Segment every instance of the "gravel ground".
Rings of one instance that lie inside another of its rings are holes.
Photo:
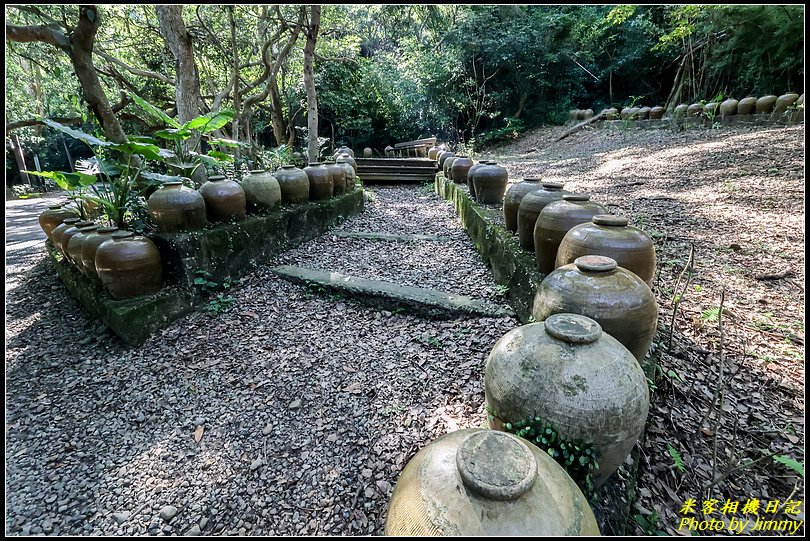
[[[483,362],[496,341],[519,323],[514,318],[464,318],[439,322],[367,308],[336,296],[323,297],[283,281],[263,267],[232,289],[235,305],[223,314],[199,312],[175,322],[138,348],[126,349],[110,332],[89,317],[61,285],[39,245],[7,266],[6,345],[6,533],[14,534],[156,535],[178,533],[277,535],[382,533],[388,499],[401,469],[420,448],[446,432],[483,423]],[[420,188],[374,188],[375,197],[363,214],[342,224],[343,230],[450,236],[450,244],[339,240],[328,234],[278,258],[286,262],[439,288],[497,300],[492,276],[465,236],[450,205]]]

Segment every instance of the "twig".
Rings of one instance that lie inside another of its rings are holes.
[[[723,371],[724,373],[724,353],[723,349],[724,343],[724,339],[722,321],[722,316],[725,294],[725,287],[721,293],[718,317],[719,339],[719,351],[718,358],[719,362],[718,381],[715,396],[719,395],[718,413],[715,423],[713,431],[712,472],[711,477],[713,481],[716,477],[717,459],[717,451],[719,438],[718,434],[723,414],[724,392]],[[714,408],[715,399],[713,397],[712,404]]]
[[[641,181],[638,181],[634,182],[626,183],[622,184],[618,184],[613,186],[614,188],[627,187],[639,185],[644,185],[647,183],[642,181]]]
[[[759,458],[745,463],[730,469],[718,478],[712,481],[704,486],[704,490],[709,490],[709,489],[723,481],[735,472],[741,470],[746,469],[764,460],[772,457],[778,454],[778,451],[763,456]]]
[[[678,307],[687,289],[692,277],[692,272],[694,261],[694,244],[690,244],[690,253],[686,264],[677,281],[674,289],[673,304],[673,308],[669,332],[668,339],[667,353],[671,352],[672,346],[672,341],[675,324],[675,320]],[[681,295],[677,294],[678,288],[683,277],[688,270],[689,272],[688,278]]]
[[[767,274],[755,275],[754,279],[763,281],[768,280],[778,280],[792,275],[795,273],[789,268],[781,272],[773,274]]]

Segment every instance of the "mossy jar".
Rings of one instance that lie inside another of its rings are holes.
[[[504,196],[503,205],[503,210],[506,229],[513,233],[517,232],[517,215],[520,203],[525,196],[534,191],[541,189],[541,184],[542,180],[539,178],[525,178],[522,182],[518,182],[511,185],[507,190]]]
[[[309,180],[309,196],[311,201],[320,200],[326,200],[332,197],[334,188],[332,175],[327,167],[323,163],[317,162],[309,162],[308,166],[303,169],[307,175]]]
[[[517,229],[520,247],[525,250],[534,252],[534,230],[537,219],[543,208],[552,202],[561,200],[563,196],[570,193],[562,188],[565,186],[561,183],[549,182],[541,182],[541,187],[537,190],[531,192],[523,197],[520,202],[517,215]]]
[[[281,191],[280,186],[276,178],[269,171],[258,169],[260,170],[251,170],[242,180],[240,184],[245,192],[247,209],[254,212],[272,209],[278,205],[281,200]]]
[[[67,218],[79,217],[77,212],[73,209],[65,207],[64,203],[56,205],[53,205],[39,215],[38,221],[41,228],[45,233],[48,239],[51,239],[52,231],[58,226]]]
[[[158,249],[151,240],[128,231],[119,231],[112,234],[110,239],[101,244],[96,251],[95,262],[95,268],[104,287],[113,299],[124,299],[139,296],[155,294],[160,290],[162,278],[162,271],[160,255]]]

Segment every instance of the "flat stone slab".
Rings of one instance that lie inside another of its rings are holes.
[[[347,238],[357,238],[375,240],[402,242],[430,241],[439,242],[449,242],[451,239],[447,237],[416,234],[410,235],[403,235],[369,232],[353,232],[339,231],[334,233],[335,236]]]
[[[375,304],[393,308],[407,307],[431,316],[450,315],[469,315],[499,317],[514,315],[510,309],[466,296],[458,295],[438,290],[405,286],[395,283],[350,276],[337,273],[287,265],[281,265],[270,270],[279,276],[296,283],[319,286],[327,290],[336,291],[357,298],[368,300]]]

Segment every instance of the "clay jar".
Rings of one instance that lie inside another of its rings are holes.
[[[773,113],[776,115],[781,115],[786,112],[788,108],[792,105],[799,99],[799,95],[795,93],[788,93],[780,96],[776,100]]]
[[[61,252],[61,240],[64,233],[69,229],[75,226],[76,223],[83,221],[78,217],[64,218],[62,223],[53,229],[51,236],[53,247]]]
[[[699,103],[694,103],[689,105],[687,109],[687,116],[690,117],[700,116],[703,110],[703,105]]]
[[[441,436],[419,451],[405,467],[391,496],[384,532],[386,536],[523,536],[599,535],[597,523],[585,497],[564,470],[545,452],[523,439],[508,433],[475,428],[468,428]]]
[[[506,229],[513,233],[517,232],[517,215],[520,203],[526,195],[541,188],[541,179],[537,178],[527,178],[522,181],[511,185],[506,192],[503,201],[503,210]]]
[[[356,178],[355,171],[351,164],[345,158],[349,156],[341,155],[337,160],[336,164],[342,168],[344,172],[346,185],[346,193],[355,189],[356,182]]]
[[[474,179],[475,190],[477,201],[483,204],[501,204],[508,184],[508,174],[507,170],[493,161],[490,161],[476,171]]]
[[[350,164],[350,165],[353,169],[353,175],[356,175],[357,169],[357,165],[355,159],[347,153],[343,153],[338,156],[337,161],[338,163],[342,157],[346,163]]]
[[[720,105],[719,112],[722,117],[731,116],[736,114],[739,102],[734,99],[725,99]]]
[[[612,258],[589,254],[576,259],[574,263],[560,267],[547,276],[538,289],[533,305],[532,314],[536,320],[543,320],[553,314],[567,312],[582,314],[596,320],[606,332],[618,340],[641,362],[649,350],[656,329],[658,310],[655,298],[649,287],[635,274],[618,266]]]
[[[352,149],[344,145],[340,147],[336,153],[337,157],[341,154],[346,153],[350,155],[348,156],[354,157],[354,153]]]
[[[758,114],[770,113],[774,106],[778,98],[774,95],[768,95],[759,98],[756,102],[755,107],[755,112]]]
[[[367,147],[363,149],[363,157],[366,158],[372,158],[373,154],[373,152],[371,148]]]
[[[742,115],[747,115],[755,113],[757,98],[755,97],[750,97],[750,96],[740,100],[737,105],[737,114]]]
[[[45,211],[39,215],[39,225],[45,233],[49,240],[51,239],[52,231],[58,226],[63,223],[63,220],[74,217],[78,218],[78,214],[73,210],[64,207],[64,204],[60,204],[51,206]]]
[[[331,176],[333,185],[333,195],[340,195],[346,193],[346,174],[342,166],[330,161],[324,164]]]
[[[532,417],[552,426],[563,439],[595,446],[599,467],[593,474],[595,487],[602,485],[629,454],[644,428],[649,408],[649,393],[644,372],[628,350],[590,318],[574,314],[556,314],[541,322],[522,326],[509,332],[498,341],[486,361],[484,386],[487,408],[492,416],[490,426],[498,430],[505,423],[515,423]]]
[[[437,156],[438,153],[440,149],[438,147],[434,146],[433,145],[428,151],[427,157],[432,160],[436,160]]]
[[[630,107],[625,107],[621,109],[620,114],[620,118],[623,119],[629,119],[630,117]]]
[[[488,162],[488,160],[481,160],[475,164],[468,170],[467,175],[467,185],[471,195],[474,199],[476,196],[474,182],[474,176],[475,172]]]
[[[95,259],[95,268],[104,287],[113,299],[122,299],[157,293],[160,289],[162,277],[161,261],[158,249],[151,240],[128,231],[119,231],[112,234],[110,239],[101,244],[97,249]]]
[[[605,119],[608,120],[615,120],[619,118],[619,112],[617,108],[612,107],[610,108],[609,108],[604,111]]]
[[[68,248],[69,243],[71,238],[79,232],[79,229],[94,225],[96,225],[90,221],[78,221],[64,231],[61,236],[59,249],[68,261],[72,261]]]
[[[585,194],[565,194],[560,201],[555,201],[544,207],[538,216],[533,233],[534,247],[538,270],[545,275],[554,270],[558,247],[567,232],[573,227],[582,223],[590,222],[595,215],[608,213],[607,209],[600,204],[590,201],[590,197]]]
[[[185,186],[179,180],[165,183],[148,198],[149,215],[157,225],[159,230],[163,232],[174,232],[186,230],[200,230],[206,225],[206,206],[205,201],[201,193]]]
[[[687,116],[687,111],[689,106],[686,104],[679,104],[674,108],[673,113],[673,114],[675,118],[679,118]]]
[[[309,194],[310,200],[325,200],[332,197],[334,187],[331,173],[326,166],[319,162],[310,162],[308,167],[303,168],[309,179]]]
[[[459,157],[454,155],[449,157],[444,161],[443,172],[445,177],[449,180],[453,180],[452,173],[452,168],[453,162]]]
[[[244,219],[246,215],[246,197],[244,189],[236,182],[228,179],[220,175],[210,177],[199,189],[205,201],[208,220],[214,221],[226,221],[234,218],[238,220]]]
[[[710,102],[705,105],[703,111],[706,116],[711,118],[717,115],[719,111],[720,103],[718,102]]]
[[[650,287],[655,276],[656,262],[655,250],[652,240],[644,231],[628,225],[628,218],[611,215],[595,215],[590,223],[584,223],[571,228],[564,236],[558,249],[555,264],[556,268],[572,263],[579,257],[587,255],[599,255],[609,257],[615,260],[619,266],[634,273]]]
[[[292,203],[297,203],[309,201],[310,188],[309,177],[302,169],[290,164],[291,165],[284,165],[273,174],[279,184],[282,201]]]
[[[384,150],[386,158],[387,157],[394,157],[394,149],[391,145],[387,145]]]
[[[455,183],[466,184],[467,182],[467,174],[469,170],[473,165],[473,161],[468,156],[460,155],[452,162],[452,170],[451,174],[452,178]]]
[[[438,158],[438,162],[439,168],[443,169],[447,159],[455,155],[452,152],[448,151],[443,151],[445,152],[439,154]]]
[[[89,235],[97,230],[98,226],[92,223],[91,225],[79,228],[77,228],[77,232],[70,239],[67,245],[67,251],[68,257],[81,272],[85,273],[83,268],[82,247],[85,240]]]
[[[251,212],[255,212],[272,209],[281,201],[281,192],[279,184],[272,174],[264,170],[251,170],[248,175],[242,178],[240,184],[245,192],[246,202],[246,208]]]
[[[534,229],[537,218],[544,207],[550,203],[562,199],[563,195],[571,193],[562,189],[564,184],[547,182],[541,182],[541,189],[531,192],[523,197],[518,207],[517,220],[517,229],[520,247],[525,250],[534,252]]]
[[[82,243],[81,250],[82,270],[89,278],[98,279],[98,274],[95,265],[95,257],[98,247],[104,242],[111,239],[111,234],[119,230],[115,227],[101,227],[90,233],[86,236]]]
[[[655,120],[657,120],[663,118],[665,111],[664,107],[659,106],[655,106],[650,109],[649,118]]]
[[[640,120],[646,120],[650,118],[651,108],[652,107],[645,106],[638,109],[637,114],[637,118]]]

